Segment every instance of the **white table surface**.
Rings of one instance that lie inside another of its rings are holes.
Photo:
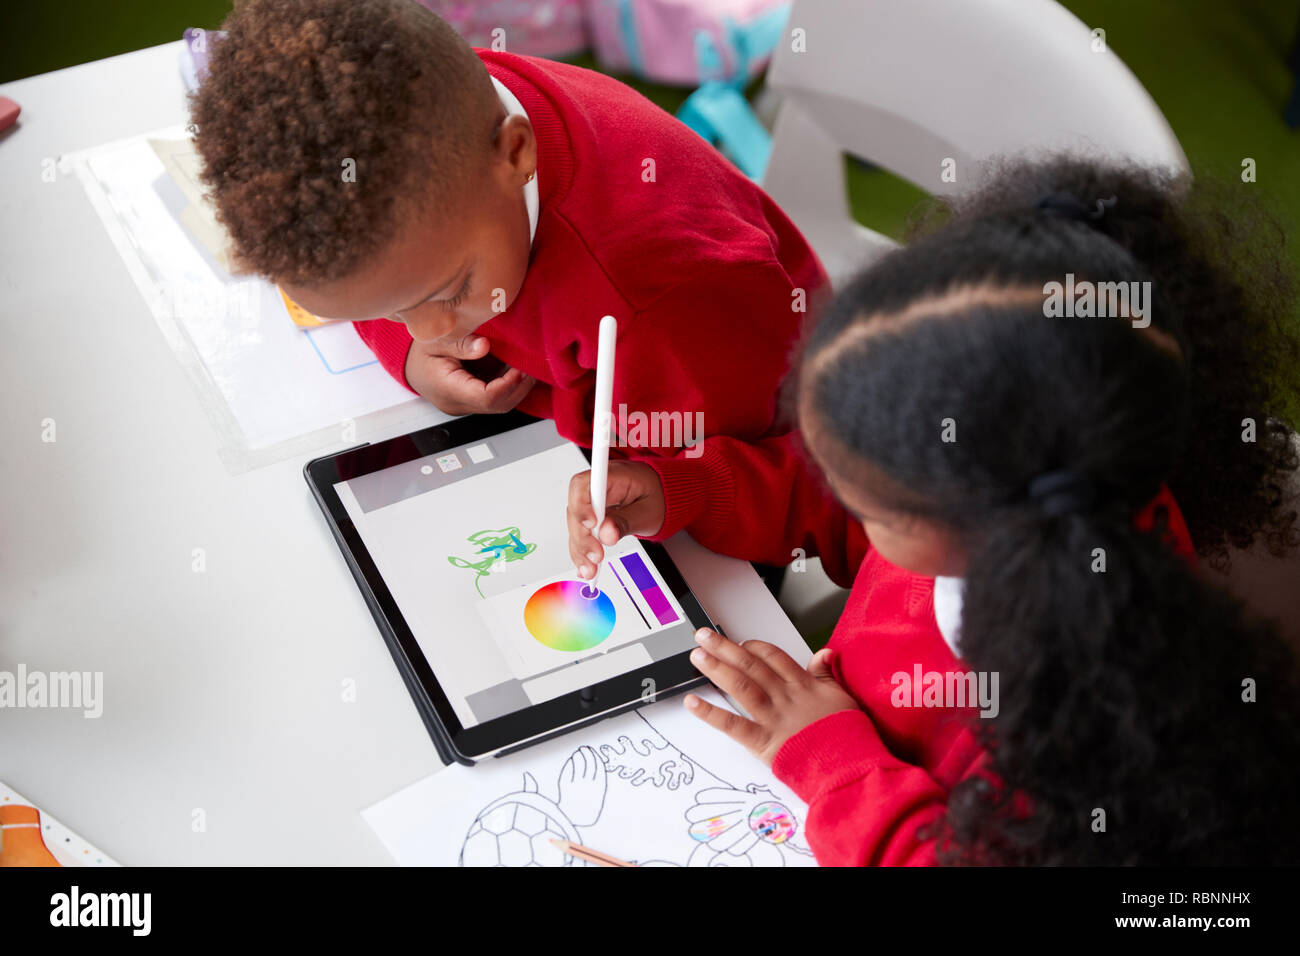
[[[0,86],[23,109],[18,125],[0,136],[0,319],[3,323],[0,467],[0,671],[102,671],[105,707],[99,720],[65,709],[0,709],[0,779],[125,865],[386,864],[392,862],[359,811],[442,765],[300,472],[304,460],[346,445],[342,443],[231,478],[217,456],[217,441],[198,399],[73,175],[42,182],[42,164],[58,155],[186,121],[176,42]],[[706,609],[732,635],[764,638],[807,656],[807,649],[749,565],[712,554],[679,535],[669,547]],[[375,441],[438,419],[431,405],[421,420],[357,435]],[[206,550],[206,572],[191,570],[194,548]],[[57,442],[41,441],[44,419],[55,420]],[[355,680],[357,702],[343,702],[342,685]],[[200,809],[207,823],[200,833],[191,824]]]

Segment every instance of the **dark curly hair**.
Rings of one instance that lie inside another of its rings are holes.
[[[989,185],[961,200],[934,203],[922,209],[910,231],[913,240],[932,234],[946,223],[1021,214],[1044,197],[1059,192],[1095,199],[1118,198],[1101,217],[1083,219],[1097,233],[1115,241],[1140,263],[1170,312],[1153,320],[1178,323],[1190,368],[1191,422],[1187,442],[1166,479],[1187,520],[1199,556],[1221,572],[1229,566],[1229,548],[1247,550],[1258,538],[1273,555],[1283,555],[1300,543],[1296,512],[1287,506],[1287,485],[1300,463],[1289,426],[1300,426],[1300,337],[1293,330],[1300,321],[1300,304],[1284,226],[1270,211],[1258,187],[1146,168],[1105,166],[1061,157],[1041,162],[1009,161],[993,168]],[[1244,418],[1257,425],[1254,445],[1243,444]]]
[[[211,38],[208,75],[190,101],[191,127],[218,218],[229,233],[240,268],[279,282],[309,286],[353,274],[378,252],[404,216],[419,213],[462,190],[473,164],[490,144],[497,102],[488,73],[471,48],[442,20],[412,0],[249,0],[238,2],[223,25],[226,36]]]
[[[956,786],[935,835],[946,863],[1186,864],[1300,862],[1300,773],[1300,675],[1294,654],[1272,627],[1248,620],[1239,602],[1201,577],[1166,546],[1167,513],[1144,533],[1133,518],[1167,483],[1183,511],[1200,554],[1215,560],[1263,535],[1277,553],[1296,545],[1295,514],[1283,507],[1281,490],[1297,465],[1281,415],[1300,374],[1297,340],[1285,330],[1296,305],[1280,234],[1246,239],[1251,203],[1216,212],[1220,187],[1151,171],[1062,160],[1010,165],[973,199],[950,212],[942,226],[883,258],[846,287],[808,332],[798,382],[806,439],[835,475],[866,488],[885,509],[948,527],[968,555],[960,650],[972,669],[1000,674],[1000,714],[974,723],[990,756],[993,781],[978,776]],[[1151,328],[1140,329],[1124,318],[1047,318],[1044,286],[1069,274],[1095,282],[1152,282]],[[1027,494],[1032,479],[1059,470],[1084,475],[1098,491],[1094,505],[1061,514],[1046,512]],[[1243,418],[1258,422],[1257,442],[1242,442]],[[1247,679],[1257,682],[1258,703],[1242,702]],[[956,442],[940,439],[945,418],[956,424]],[[1106,832],[1091,829],[1098,808],[1106,812]],[[1014,808],[1016,792],[1028,796],[1029,813]]]

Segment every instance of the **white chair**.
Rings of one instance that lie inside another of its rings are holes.
[[[977,184],[982,161],[994,156],[1063,149],[1105,156],[1125,156],[1148,164],[1187,169],[1187,161],[1170,127],[1147,92],[1107,44],[1100,53],[1091,30],[1053,0],[795,0],[784,40],[776,49],[767,80],[781,100],[764,186],[810,240],[836,285],[893,245],[891,241],[853,221],[845,188],[843,157],[846,152],[871,162],[934,195],[954,194]],[[945,160],[955,161],[955,183],[942,180]]]
[[[811,242],[836,286],[894,245],[890,239],[855,222],[849,204],[842,161],[846,152],[871,162],[934,195],[953,195],[979,185],[985,162],[993,157],[1063,151],[1180,170],[1190,168],[1177,139],[1148,93],[1103,39],[1053,0],[796,0],[766,80],[780,101],[764,186]],[[1258,611],[1276,617],[1300,644],[1300,560],[1280,562],[1256,552],[1235,555],[1228,585]],[[846,597],[811,560],[805,573],[787,575],[780,601],[805,636],[833,625]],[[955,164],[955,182],[944,180],[945,160]]]

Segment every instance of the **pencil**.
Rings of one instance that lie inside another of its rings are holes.
[[[597,865],[611,867],[633,867],[638,865],[581,845],[566,840],[552,838],[550,842],[568,855]]]

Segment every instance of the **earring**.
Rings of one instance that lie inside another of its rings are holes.
[[[525,182],[527,183],[532,182],[535,176],[535,171],[530,172]]]

